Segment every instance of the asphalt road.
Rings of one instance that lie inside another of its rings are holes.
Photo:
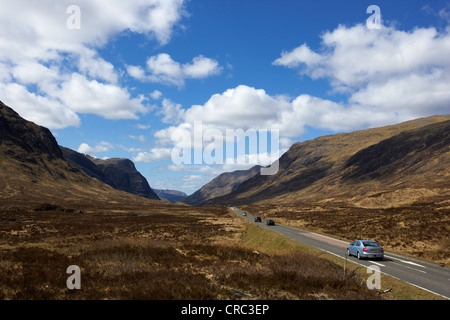
[[[355,256],[348,257],[348,261],[367,267],[374,265],[380,267],[380,272],[411,284],[446,298],[450,300],[450,269],[438,265],[385,251],[384,260],[358,260]],[[230,207],[239,215],[251,222],[259,225],[260,227],[269,229],[308,245],[345,259],[346,253],[346,249],[349,243],[305,230],[278,224],[274,226],[267,226],[265,221],[254,223],[254,216],[248,214],[244,216],[244,212],[236,208]]]

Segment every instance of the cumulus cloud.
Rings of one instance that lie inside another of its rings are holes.
[[[28,91],[26,87],[16,83],[0,83],[0,95],[3,102],[12,107],[24,118],[37,124],[41,125],[45,124],[45,126],[51,129],[61,129],[69,126],[80,127],[81,121],[76,112],[59,101],[59,100],[33,93]]]
[[[177,85],[183,84],[183,71],[181,65],[177,62],[173,60],[169,54],[163,53],[156,56],[150,57],[147,61],[147,67],[150,72],[150,76],[148,76],[149,81],[169,83]]]
[[[157,100],[161,98],[163,94],[159,90],[155,90],[149,95],[155,100]]]
[[[229,89],[220,94],[215,94],[203,105],[194,105],[185,111],[183,118],[186,122],[191,123],[195,121],[201,121],[205,124],[220,128],[240,128],[246,130],[250,128],[270,128],[277,125],[278,115],[290,107],[289,101],[284,96],[274,97],[269,95],[262,89],[258,89],[244,85],[240,85],[235,88]]]
[[[214,129],[220,130],[225,136],[226,129],[239,129],[246,130],[253,129],[257,131],[276,129],[280,130],[280,137],[284,142],[284,146],[292,138],[301,136],[307,126],[336,131],[343,130],[349,130],[366,126],[383,124],[397,120],[394,112],[382,112],[372,108],[367,108],[357,105],[347,106],[333,101],[304,94],[292,99],[284,96],[271,96],[265,90],[247,86],[241,85],[235,88],[227,90],[220,94],[214,94],[204,105],[194,105],[187,109],[175,108],[170,108],[172,114],[177,116],[180,123],[158,131],[155,135],[163,145],[170,143],[170,137],[193,134],[195,121],[201,121],[203,130]]]
[[[152,36],[163,45],[169,41],[175,26],[185,14],[184,0],[140,0],[118,1],[100,0],[94,1],[80,0],[75,3],[80,9],[81,21],[80,30],[72,30],[66,27],[66,22],[69,17],[66,10],[74,1],[66,0],[55,1],[47,0],[37,1],[19,0],[12,1],[0,0],[0,18],[3,24],[0,33],[0,56],[8,58],[25,58],[53,59],[57,57],[59,52],[79,53],[87,49],[86,45],[95,46],[100,46],[106,43],[111,36],[125,30]]]
[[[80,120],[75,112],[96,114],[111,119],[135,119],[139,113],[146,112],[145,98],[132,96],[127,90],[118,84],[119,74],[112,63],[102,58],[97,50],[104,45],[114,36],[124,31],[146,35],[161,44],[166,44],[170,39],[174,30],[186,13],[184,7],[184,0],[146,0],[114,1],[103,0],[93,1],[82,0],[75,2],[80,10],[81,23],[79,29],[71,29],[66,26],[71,13],[66,9],[74,3],[68,0],[53,1],[47,0],[38,1],[18,0],[12,1],[0,0],[0,18],[2,25],[0,32],[0,88],[3,100],[18,110],[20,114],[37,123],[52,128],[57,129],[80,124]],[[139,70],[135,67],[134,74],[137,78]],[[75,92],[79,89],[87,92]],[[54,113],[48,114],[50,108]],[[101,101],[86,100],[96,99]]]
[[[154,148],[147,152],[139,152],[133,159],[133,161],[138,162],[156,162],[164,160],[169,160],[171,157],[171,149],[169,148]]]
[[[114,84],[118,82],[118,75],[111,63],[106,61],[100,57],[96,51],[87,48],[83,48],[80,53],[78,59],[78,69],[84,74],[88,75],[93,78],[103,80],[110,83],[114,83]]]
[[[327,78],[335,91],[349,94],[348,107],[355,112],[349,114],[362,116],[376,113],[378,118],[383,117],[387,118],[394,113],[399,114],[403,119],[448,112],[450,100],[450,91],[448,87],[450,76],[450,37],[448,30],[439,32],[434,28],[416,28],[410,31],[397,30],[394,26],[385,26],[379,30],[369,30],[363,24],[351,27],[341,26],[322,35],[322,49],[315,53],[305,43],[289,52],[284,51],[279,58],[274,61],[274,65],[297,69],[303,75],[307,75],[314,79]]]
[[[102,142],[93,147],[89,146],[87,143],[83,143],[78,147],[77,152],[90,155],[93,156],[98,153],[106,152],[115,147],[110,143],[106,142]]]
[[[136,98],[132,98],[128,90],[112,84],[105,84],[95,80],[90,80],[77,73],[73,73],[69,79],[62,84],[61,89],[53,93],[56,96],[67,106],[79,113],[87,113],[99,115],[109,119],[138,119],[137,113],[145,113],[149,110],[144,105],[145,98],[141,95]]]
[[[145,75],[145,71],[141,68],[143,67],[137,66],[127,65],[126,68],[128,74],[132,77],[138,80],[145,81],[146,77]]]
[[[209,77],[220,73],[222,69],[217,61],[200,55],[192,59],[192,62],[182,64],[172,59],[170,55],[166,53],[162,53],[157,55],[149,57],[147,60],[146,65],[147,72],[140,66],[127,66],[127,71],[129,75],[138,80],[152,82],[157,82],[169,85],[182,86],[184,85],[186,79],[200,79]]]
[[[222,68],[219,65],[217,61],[200,55],[200,56],[193,58],[191,63],[184,64],[182,68],[184,73],[185,77],[189,78],[198,79],[205,78],[220,73]]]
[[[159,114],[163,115],[162,122],[167,123],[179,123],[183,117],[184,113],[184,110],[180,104],[175,103],[169,99],[165,98],[162,102],[162,107],[159,113]]]

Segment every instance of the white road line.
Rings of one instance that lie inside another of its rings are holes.
[[[401,264],[394,261],[392,261],[392,263],[403,267],[406,268],[414,270],[418,272],[425,273],[425,274],[428,272],[414,268],[404,265]]]
[[[416,266],[424,268],[426,268],[425,266],[409,261],[399,259],[399,261],[403,262],[404,263],[410,264]]]
[[[370,262],[380,266],[385,267],[385,265],[374,261],[370,261]]]

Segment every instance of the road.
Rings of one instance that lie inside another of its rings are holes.
[[[380,267],[380,272],[441,296],[450,300],[450,269],[431,263],[391,253],[385,251],[384,259],[380,261],[368,260],[360,260],[352,256],[348,258],[348,261],[367,267],[374,265]],[[231,209],[244,218],[251,222],[259,225],[260,227],[269,229],[308,245],[345,259],[346,249],[349,243],[329,237],[308,231],[283,225],[267,226],[264,220],[259,223],[254,223],[254,216],[248,214],[244,216],[244,212],[231,206]]]

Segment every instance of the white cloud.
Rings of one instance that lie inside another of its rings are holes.
[[[173,102],[169,99],[164,99],[162,102],[162,107],[160,111],[160,113],[164,116],[162,120],[162,122],[167,123],[179,123],[183,117],[184,113],[184,111],[182,108],[181,104],[177,104]]]
[[[177,62],[172,59],[169,54],[163,53],[156,56],[150,57],[147,61],[147,68],[150,72],[150,76],[148,76],[148,79],[153,82],[160,82],[172,84],[177,85],[182,85],[184,81],[183,78],[183,71],[181,65]]]
[[[161,98],[163,94],[159,90],[155,90],[149,95],[155,100],[157,100]]]
[[[303,63],[307,64],[316,64],[320,63],[323,58],[322,56],[310,50],[310,48],[305,44],[300,46],[289,52],[285,51],[282,52],[281,57],[274,61],[273,65],[277,65],[291,67],[296,67]]]
[[[180,148],[188,148],[196,152],[208,146],[212,147],[217,141],[206,141],[203,135],[209,131],[216,133],[221,136],[220,145],[228,139],[228,129],[235,136],[240,130],[245,134],[255,132],[261,137],[262,130],[279,130],[279,155],[286,151],[292,142],[293,138],[301,136],[304,132],[306,126],[328,130],[340,131],[342,130],[349,131],[354,129],[387,124],[404,120],[393,111],[382,111],[369,107],[363,107],[357,104],[347,105],[308,95],[300,95],[294,99],[281,96],[271,96],[263,90],[242,85],[233,89],[229,89],[221,94],[215,94],[203,105],[195,105],[185,110],[172,105],[167,114],[178,116],[179,122],[167,128],[161,129],[154,134],[160,145],[166,148],[173,146]],[[277,157],[273,154],[268,154],[266,150],[259,149],[259,154],[249,149],[245,154],[236,154],[233,149],[235,164],[266,165]],[[225,165],[219,169],[224,171],[228,164],[230,168],[238,169],[233,164],[232,159],[224,159]],[[199,143],[195,144],[195,138],[199,136],[204,139]],[[200,122],[201,128],[197,127]]]
[[[182,189],[191,190],[197,190],[199,186],[203,185],[207,183],[211,180],[211,176],[197,175],[184,175],[182,179]]]
[[[434,28],[416,28],[411,31],[400,31],[391,26],[384,27],[380,30],[369,30],[363,24],[350,27],[341,26],[330,32],[322,34],[322,49],[315,53],[305,44],[289,52],[285,52],[272,64],[299,69],[301,74],[305,74],[315,79],[320,78],[327,78],[335,91],[349,93],[348,110],[350,118],[354,115],[362,118],[352,124],[364,123],[362,116],[376,115],[375,119],[390,118],[395,113],[402,119],[447,113],[450,100],[448,85],[450,77],[450,34],[446,31],[439,32]],[[373,118],[366,118],[368,123],[373,122]]]
[[[143,130],[147,130],[147,129],[151,128],[151,125],[149,125],[139,124],[141,123],[137,124],[136,123],[135,128]]]
[[[133,158],[133,161],[138,162],[156,162],[164,160],[169,160],[171,157],[171,149],[169,148],[154,148],[147,152],[139,152],[138,155]]]
[[[118,82],[118,74],[116,73],[112,64],[104,60],[100,57],[96,51],[89,49],[83,48],[80,53],[79,58],[78,67],[81,72],[90,76],[90,77],[106,81],[114,84]]]
[[[98,153],[106,152],[115,147],[111,144],[107,142],[101,142],[101,143],[97,145],[94,147],[89,146],[87,143],[83,143],[78,147],[77,152],[85,154],[94,155]]]
[[[145,72],[140,66],[126,66],[127,73],[134,78],[138,80],[144,81],[146,79]]]
[[[246,130],[250,128],[257,129],[269,129],[277,125],[278,116],[285,110],[290,108],[290,103],[283,97],[273,97],[269,95],[262,89],[256,89],[245,85],[241,85],[235,88],[227,90],[221,94],[215,94],[203,105],[195,105],[185,111],[183,118],[186,122],[191,123],[195,121],[202,121],[205,125],[209,125],[220,128],[240,128]]]
[[[219,74],[223,68],[220,68],[217,61],[209,58],[204,57],[201,55],[192,59],[192,63],[188,63],[183,65],[183,72],[186,78],[190,78],[199,79],[209,77],[209,76]]]
[[[8,84],[0,83],[0,97],[3,102],[13,108],[24,118],[37,124],[45,124],[45,126],[51,129],[61,129],[70,126],[79,127],[81,123],[80,119],[76,113],[71,109],[63,104],[58,100],[44,96],[29,92],[26,87],[23,86],[16,83],[10,83]]]
[[[12,1],[0,0],[0,20],[2,24],[0,31],[0,78],[3,101],[10,101],[12,107],[20,111],[21,115],[30,117],[39,124],[53,128],[61,128],[80,124],[80,120],[74,112],[98,114],[107,118],[120,119],[137,118],[137,114],[146,111],[143,97],[131,97],[127,89],[118,85],[118,73],[113,64],[101,57],[97,50],[104,45],[114,36],[124,31],[142,34],[154,39],[161,44],[166,44],[170,39],[174,30],[186,13],[184,7],[184,0],[130,0],[125,2],[104,0],[93,1],[83,0],[76,1],[76,5],[80,8],[81,20],[80,29],[70,30],[66,23],[70,15],[66,10],[74,2],[69,0],[52,1],[48,0],[37,1],[19,0]],[[6,92],[15,83],[14,92]],[[86,89],[87,92],[76,92],[77,89]],[[134,69],[134,75],[138,76],[139,69]],[[38,88],[39,92],[31,89],[34,85]],[[52,114],[47,113],[49,109],[54,110]]]
[[[11,1],[0,0],[0,18],[2,25],[0,32],[0,56],[9,59],[25,58],[52,59],[56,58],[59,52],[79,52],[85,50],[87,45],[100,46],[106,43],[111,36],[125,30],[153,36],[162,44],[168,43],[174,28],[185,14],[184,0],[138,0],[118,1],[100,0],[94,1],[82,0],[76,1],[81,13],[81,28],[77,30],[71,30],[66,26],[66,22],[69,17],[65,10],[74,2],[70,0],[60,0],[56,2],[49,0],[36,1],[20,0]]]
[[[54,85],[57,81],[60,75],[58,69],[55,67],[48,67],[33,60],[30,60],[16,66],[12,69],[12,73],[15,79],[16,79],[21,83],[26,85],[29,84],[34,84],[38,85],[41,89],[45,90]]]
[[[144,106],[145,97],[141,96],[136,98],[132,98],[129,92],[125,89],[112,84],[105,84],[101,83],[96,80],[89,80],[84,76],[74,73],[70,78],[62,84],[61,89],[52,94],[56,96],[66,105],[76,112],[95,114],[110,119],[138,119],[137,113],[145,113],[149,110]]]
[[[139,66],[127,66],[127,71],[129,75],[140,81],[157,82],[169,85],[182,86],[184,85],[186,79],[201,79],[220,74],[222,70],[217,61],[200,55],[192,59],[192,62],[183,64],[172,59],[170,55],[166,53],[162,53],[148,58],[146,63],[147,75],[143,68]],[[158,99],[161,95],[157,95]]]
[[[143,135],[136,136],[132,135],[127,136],[131,139],[136,140],[141,142],[145,142],[146,140],[145,136]]]

